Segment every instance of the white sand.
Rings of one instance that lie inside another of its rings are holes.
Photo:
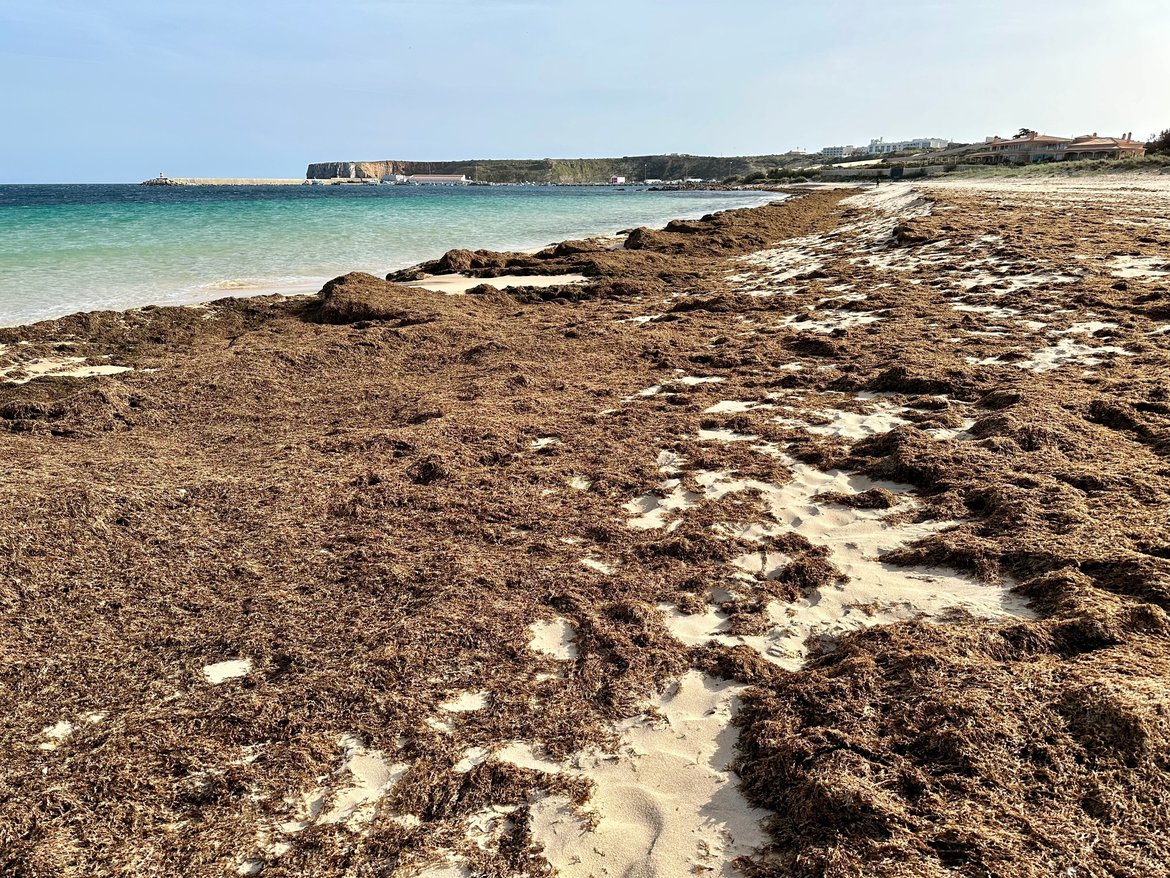
[[[705,414],[716,414],[739,413],[761,409],[769,409],[773,407],[771,403],[760,403],[752,401],[730,400],[723,400],[703,410]]]
[[[529,626],[532,637],[528,646],[535,651],[540,652],[562,661],[574,661],[579,655],[575,644],[576,630],[572,624],[564,619],[558,618],[551,621],[539,620]]]
[[[616,320],[617,323],[623,323],[644,324],[659,320],[665,316],[665,313],[654,313],[656,314],[641,315],[629,318],[624,318]]]
[[[490,278],[477,278],[456,274],[431,275],[423,279],[407,282],[403,285],[449,294],[464,294],[469,290],[479,285],[486,284],[497,289],[505,289],[515,287],[534,287],[541,288],[582,284],[588,282],[588,278],[578,274],[552,275],[506,275]]]
[[[486,761],[490,751],[482,747],[472,747],[467,750],[459,761],[453,766],[453,771],[457,773],[465,773]]]
[[[1155,279],[1170,276],[1170,259],[1155,257],[1125,256],[1119,256],[1112,259],[1109,264],[1110,271],[1114,276],[1122,278],[1146,278]]]
[[[667,526],[668,519],[673,513],[690,508],[700,500],[702,495],[684,489],[678,479],[668,479],[660,484],[658,493],[648,493],[624,504],[623,508],[634,515],[626,521],[630,527],[638,529],[655,529]]]
[[[671,511],[682,512],[705,499],[716,499],[734,491],[755,490],[760,494],[767,515],[755,532],[758,536],[793,531],[830,550],[829,558],[848,581],[825,587],[791,604],[775,602],[768,609],[775,627],[762,637],[725,636],[726,620],[712,607],[705,615],[685,616],[668,607],[668,624],[674,634],[688,644],[699,645],[709,640],[751,646],[771,661],[795,671],[806,661],[810,637],[828,642],[850,631],[871,625],[918,618],[943,619],[958,609],[980,618],[1031,617],[1025,601],[1010,593],[1010,582],[995,587],[949,570],[899,567],[880,561],[882,554],[951,526],[946,521],[895,525],[885,519],[913,504],[909,486],[871,481],[865,477],[836,471],[827,473],[793,459],[771,443],[761,443],[753,449],[779,458],[793,473],[792,481],[780,486],[718,472],[700,471],[692,475],[704,490],[687,505]],[[828,492],[854,494],[879,486],[906,497],[894,510],[867,510],[820,503],[815,495]],[[767,576],[776,575],[785,558],[764,553],[739,557],[737,567]],[[744,537],[751,532],[742,523],[726,527]],[[734,442],[753,438],[736,434]]]
[[[406,773],[408,765],[390,763],[382,751],[367,749],[355,735],[341,735],[337,740],[341,753],[340,764],[334,771],[322,778],[314,789],[299,796],[291,796],[286,801],[291,808],[292,816],[280,823],[268,823],[258,828],[255,844],[262,855],[241,858],[236,871],[242,875],[253,875],[262,871],[266,862],[280,858],[291,850],[297,835],[311,826],[335,826],[347,832],[362,833],[374,815],[378,803]]]
[[[440,710],[452,713],[478,711],[487,705],[488,693],[484,691],[466,691],[439,705]]]
[[[62,720],[43,729],[41,735],[45,740],[39,744],[39,749],[47,751],[54,750],[68,739],[74,731],[74,724],[67,720]]]
[[[497,760],[515,765],[519,767],[541,772],[552,774],[560,773],[565,767],[561,764],[548,759],[537,752],[538,748],[529,743],[520,741],[513,741],[497,750],[494,755]]]
[[[714,429],[700,429],[697,434],[699,441],[718,441],[727,442],[754,441],[759,437],[747,434],[741,434],[729,429],[723,428],[718,428]]]
[[[846,311],[835,309],[822,309],[802,314],[787,315],[778,322],[777,326],[786,327],[797,331],[821,334],[830,334],[839,329],[848,329],[876,322],[884,319],[869,312]]]
[[[252,670],[252,663],[250,659],[244,658],[223,661],[205,666],[202,670],[205,677],[212,685],[218,685],[228,680],[244,676]]]
[[[1108,321],[1086,321],[1072,324],[1064,330],[1055,331],[1056,334],[1075,334],[1092,335],[1098,332],[1102,332],[1117,329],[1119,324]]]
[[[376,801],[385,795],[406,772],[407,765],[389,763],[381,751],[366,749],[355,736],[343,736],[338,740],[344,751],[344,762],[334,778],[332,789],[317,790],[306,799],[310,806],[309,811],[321,814],[316,822],[326,824],[338,823],[352,827],[368,821],[373,815]],[[326,802],[330,803],[328,810],[322,810]]]
[[[759,824],[768,814],[750,807],[739,792],[729,769],[736,732],[729,724],[743,686],[715,680],[696,671],[687,672],[666,694],[652,698],[646,707],[658,712],[656,720],[645,714],[619,724],[620,741],[615,754],[591,750],[560,766],[536,756],[532,748],[517,743],[496,753],[496,758],[539,770],[587,777],[596,785],[586,808],[597,822],[592,830],[564,796],[548,796],[531,803],[532,836],[562,878],[599,878],[603,876],[660,876],[666,878],[696,874],[734,877],[731,861],[768,842]]]
[[[454,730],[454,726],[448,722],[435,717],[428,717],[423,722],[430,728],[444,734],[452,734]]]
[[[693,386],[710,383],[721,383],[724,379],[718,376],[695,376],[683,375],[676,378],[668,379],[660,384],[650,386],[631,396],[625,397],[622,401],[628,403],[640,397],[651,397],[668,390],[670,385],[675,383],[687,386]]]
[[[1084,344],[1066,336],[1057,340],[1054,344],[1038,349],[1025,359],[1004,361],[997,355],[985,358],[973,357],[965,357],[967,362],[974,365],[994,365],[1011,366],[1039,373],[1051,371],[1067,366],[1085,367],[1099,365],[1102,361],[1101,354],[1112,354],[1118,356],[1133,356],[1133,352],[1117,346],[1104,344],[1094,345]]]
[[[773,421],[788,426],[798,426],[812,434],[855,440],[890,431],[896,427],[910,422],[901,416],[908,410],[904,407],[897,406],[884,401],[878,401],[870,406],[869,412],[857,412],[834,409],[823,409],[810,412],[824,423],[809,423],[804,420],[778,417]]]
[[[28,360],[0,368],[0,382],[11,384],[24,384],[36,379],[46,377],[74,377],[83,378],[113,375],[128,371],[132,371],[132,367],[103,364],[99,365],[83,365],[86,361],[86,357],[59,357]]]
[[[746,270],[742,273],[731,273],[726,279],[733,289],[749,295],[762,296],[771,296],[783,291],[784,285],[797,277],[824,267],[819,257],[825,243],[824,236],[809,236],[791,239],[775,247],[748,254],[740,258]]]
[[[792,560],[789,556],[783,553],[762,549],[756,552],[744,554],[730,560],[731,565],[743,571],[758,575],[766,579],[775,579],[779,574]]]
[[[1133,353],[1123,348],[1111,345],[1102,345],[1094,346],[1077,343],[1071,339],[1066,338],[1059,341],[1054,345],[1037,350],[1028,359],[1012,363],[1017,367],[1037,372],[1051,371],[1067,365],[1092,366],[1101,363],[1100,354],[1110,353],[1120,356],[1133,356]]]
[[[588,556],[581,559],[580,563],[587,568],[604,575],[611,575],[615,572],[616,566],[595,557]]]

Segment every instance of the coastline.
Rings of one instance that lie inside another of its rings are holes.
[[[333,280],[314,298],[222,298],[206,304],[78,315],[0,331],[0,358],[63,359],[56,379],[0,371],[0,437],[12,467],[0,476],[0,533],[8,540],[9,672],[22,683],[0,696],[15,793],[0,805],[0,823],[36,814],[13,851],[29,864],[131,875],[149,846],[153,868],[197,876],[326,871],[339,862],[428,878],[556,870],[569,878],[650,863],[663,874],[790,875],[829,867],[885,878],[937,875],[942,859],[1014,869],[1136,870],[1170,864],[1156,802],[1168,786],[1158,762],[1170,739],[1158,712],[1170,659],[1164,512],[1170,488],[1160,444],[1168,429],[1165,283],[1170,276],[1170,181],[962,182],[811,189],[786,201],[634,230],[620,240],[567,241],[530,252],[454,252],[383,279],[355,272]],[[459,284],[464,295],[420,294],[415,274]],[[1083,236],[1079,211],[1100,211],[1112,220]],[[1090,796],[1112,815],[1102,823],[1080,806]],[[66,840],[77,831],[101,841],[81,850]]]
[[[346,232],[347,223],[368,229],[369,241],[352,247],[353,255],[344,262],[318,252],[307,256],[281,240],[279,221],[262,210],[241,227],[235,206],[215,207],[215,228],[203,228],[191,217],[178,216],[178,211],[202,210],[203,198],[220,198],[214,186],[204,196],[189,187],[152,187],[147,198],[183,199],[149,216],[165,227],[173,214],[177,226],[162,243],[149,237],[157,226],[141,226],[143,256],[125,265],[104,263],[101,254],[133,252],[131,244],[119,238],[88,243],[94,261],[62,266],[61,261],[33,249],[20,258],[21,237],[14,238],[8,263],[0,260],[13,286],[0,285],[0,326],[12,326],[89,311],[205,303],[225,295],[302,295],[316,292],[328,280],[343,270],[364,270],[376,274],[402,269],[422,260],[439,257],[450,245],[504,249],[538,249],[554,238],[608,235],[625,225],[662,224],[677,217],[696,218],[713,210],[754,206],[784,196],[755,189],[687,205],[660,198],[649,211],[635,198],[598,220],[582,209],[575,221],[562,214],[548,216],[549,229],[539,230],[541,197],[526,227],[514,229],[515,217],[496,218],[504,233],[491,224],[492,216],[475,214],[490,227],[488,231],[458,227],[459,216],[422,217],[424,228],[453,222],[448,239],[417,243],[418,234],[409,231],[419,193],[402,204],[358,191],[352,216],[315,217],[311,211],[300,219],[331,241],[357,236]],[[221,251],[228,240],[230,253],[247,246],[286,254],[287,264],[245,255],[204,259],[203,254]],[[339,211],[339,197],[293,190],[293,196],[326,210]],[[44,214],[29,215],[29,223],[43,224]],[[387,207],[400,211],[400,218],[384,216]],[[77,233],[68,226],[58,231],[63,235]],[[99,277],[105,285],[91,288],[79,285],[96,284]],[[76,306],[60,304],[72,296]],[[563,190],[567,187],[539,187],[543,190]],[[310,250],[319,243],[301,242]],[[369,205],[382,205],[382,214]],[[87,289],[84,302],[78,292]]]

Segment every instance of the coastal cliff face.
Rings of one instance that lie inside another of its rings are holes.
[[[306,179],[376,179],[395,174],[409,175],[420,174],[464,174],[473,179],[491,182],[549,181],[553,162],[547,160],[478,162],[474,160],[438,162],[391,160],[377,161],[357,161],[316,163],[308,165]]]
[[[789,166],[802,158],[797,154],[727,157],[717,157],[671,154],[632,157],[585,159],[466,160],[439,162],[392,160],[311,163],[307,168],[306,179],[376,179],[393,174],[464,174],[475,181],[503,183],[538,182],[547,183],[604,183],[614,175],[624,176],[631,180],[661,179],[668,180],[689,178],[718,179]]]

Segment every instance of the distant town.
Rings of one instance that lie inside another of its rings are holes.
[[[1131,131],[1116,137],[1094,133],[1071,137],[1041,134],[1031,129],[1022,129],[1015,135],[1008,138],[992,135],[985,138],[983,144],[963,144],[940,138],[927,137],[901,141],[888,142],[881,139],[871,139],[868,146],[859,147],[851,145],[824,147],[819,154],[831,158],[847,158],[861,156],[885,156],[909,152],[944,151],[968,161],[985,164],[1012,163],[1016,164],[1051,161],[1093,159],[1139,158],[1146,153],[1145,143],[1133,140]]]
[[[869,146],[859,147],[851,145],[824,147],[819,154],[829,157],[850,157],[860,155],[885,155],[910,150],[923,150],[940,149],[951,145],[951,140],[936,138],[918,138],[902,141],[887,142],[882,139],[871,139]]]
[[[945,137],[926,136],[900,140],[870,139],[867,145],[826,146],[813,155],[798,149],[771,155],[737,156],[700,156],[677,153],[660,155],[586,159],[481,160],[434,162],[390,160],[311,163],[305,177],[313,184],[366,183],[434,185],[515,184],[519,183],[665,186],[728,185],[791,181],[807,178],[931,176],[973,166],[1083,160],[1138,159],[1146,154],[1146,144],[1133,139],[1132,131],[1116,136],[1094,133],[1075,136],[1051,135],[1024,127],[1010,137],[991,135],[976,143],[961,143]]]
[[[310,164],[303,179],[219,179],[173,178],[161,173],[143,183],[155,186],[194,185],[337,185],[341,184],[457,186],[474,185],[588,185],[672,187],[731,186],[766,182],[798,182],[809,179],[852,179],[929,176],[986,165],[1012,165],[1089,160],[1131,160],[1145,157],[1148,144],[1134,139],[1131,131],[1116,136],[1093,133],[1074,136],[1052,135],[1025,128],[1010,136],[991,135],[976,143],[960,143],[938,136],[889,141],[875,137],[865,146],[845,145],[827,146],[812,154],[799,149],[771,155],[702,156],[679,153],[611,158],[426,161],[391,160],[318,162]],[[1156,152],[1166,152],[1166,147],[1150,140]]]

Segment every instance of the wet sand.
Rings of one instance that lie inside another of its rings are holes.
[[[607,240],[565,243],[534,253],[458,252],[385,280],[357,274],[331,281],[317,298],[224,299],[204,306],[83,315],[0,332],[0,488],[4,789],[0,802],[0,860],[21,875],[113,875],[730,876],[1155,875],[1170,869],[1166,706],[1170,611],[1170,355],[1170,181],[1136,176],[1064,181],[943,181],[805,192],[784,203],[632,232],[618,250]]]

